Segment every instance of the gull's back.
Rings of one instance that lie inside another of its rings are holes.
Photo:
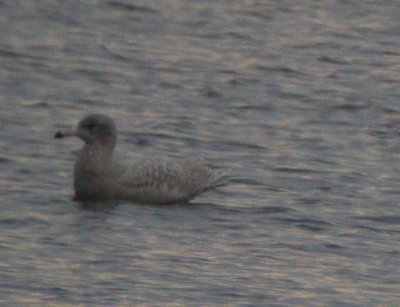
[[[212,170],[203,164],[195,160],[187,159],[182,160],[162,158],[156,158],[152,159],[143,159],[130,166],[121,166],[115,168],[120,170],[116,184],[116,194],[122,198],[140,202],[153,203],[160,203],[183,202],[191,199],[203,192],[214,188],[226,184],[225,177]]]

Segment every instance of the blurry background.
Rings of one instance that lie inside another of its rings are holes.
[[[400,83],[399,4],[394,1],[266,1],[127,0],[21,1],[3,0],[0,4],[0,303],[73,304],[117,305],[139,303],[181,304],[306,305],[397,305],[400,301],[400,208],[399,177]],[[119,131],[118,155],[132,160],[144,155],[201,155],[218,168],[232,169],[240,177],[232,185],[205,194],[186,206],[146,206],[128,203],[91,206],[73,202],[72,176],[73,160],[81,144],[78,140],[54,141],[53,136],[58,129],[73,127],[83,115],[94,112],[108,114],[117,120]]]

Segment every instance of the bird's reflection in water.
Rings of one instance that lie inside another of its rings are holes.
[[[116,200],[99,200],[97,201],[92,200],[88,201],[76,201],[77,206],[78,208],[86,211],[99,212],[108,212],[113,210],[117,207],[119,206],[120,202]]]
[[[123,201],[115,200],[100,200],[80,201],[74,200],[79,208],[86,211],[99,212],[103,212],[112,211],[120,205],[128,204],[128,205],[144,207],[150,207],[154,208],[155,207],[168,209],[196,209],[200,207],[218,207],[218,205],[212,203],[190,202],[179,202],[168,204],[147,204],[132,202]]]

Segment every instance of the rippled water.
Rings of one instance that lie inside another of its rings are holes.
[[[83,1],[7,1],[0,1],[0,200],[0,303],[124,305],[134,304],[231,305],[337,305],[356,306],[400,304],[400,166],[399,145],[400,115],[400,56],[398,11],[400,7],[395,1],[167,1]],[[188,205],[148,206],[128,203],[110,204],[83,204],[72,201],[72,165],[80,141],[55,142],[52,137],[56,130],[73,126],[83,115],[92,112],[106,113],[118,120],[120,135],[117,151],[127,160],[146,155],[204,155],[210,164],[232,170],[240,176],[229,186],[204,194]]]

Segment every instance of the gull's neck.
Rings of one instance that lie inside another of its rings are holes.
[[[98,175],[107,169],[108,169],[112,160],[112,157],[115,145],[115,142],[94,142],[92,143],[86,143],[80,153],[78,158],[76,162],[76,167],[75,172],[79,172],[82,176],[85,172],[87,175],[91,174],[94,175]]]
[[[112,156],[115,144],[115,142],[95,142],[93,143],[86,143],[80,153],[75,163],[74,174],[74,185],[76,198],[81,199],[92,199],[98,197],[100,198],[109,196],[112,191],[108,191],[103,186],[108,186],[107,181],[110,180],[110,172],[112,169],[111,162],[112,164]]]

